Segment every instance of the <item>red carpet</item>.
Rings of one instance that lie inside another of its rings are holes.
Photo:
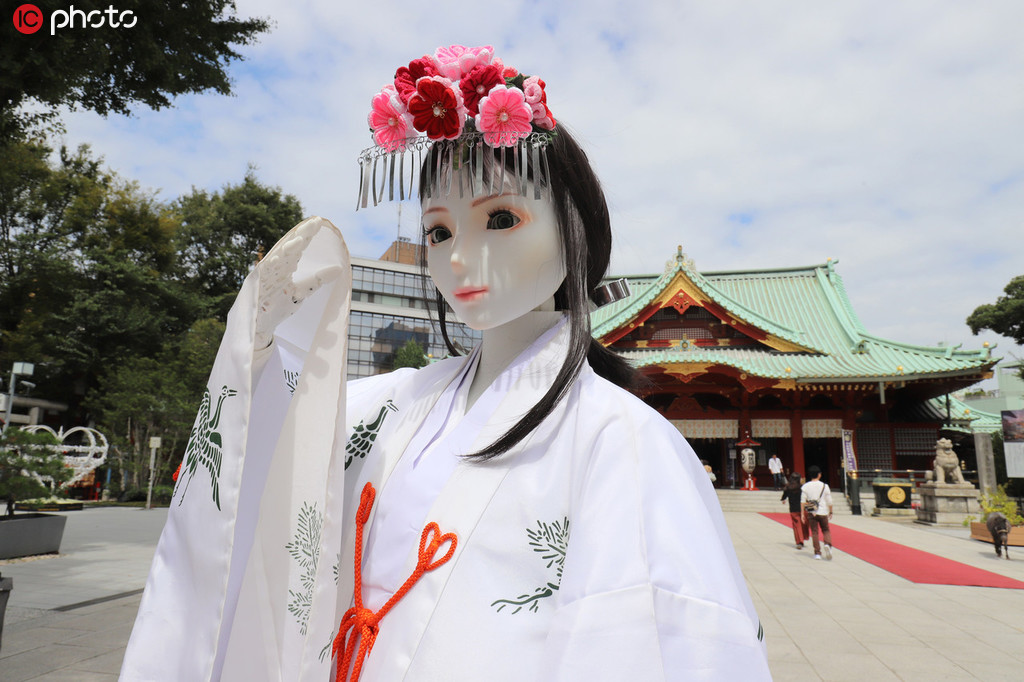
[[[1024,589],[1024,582],[905,546],[831,523],[830,528],[834,547],[848,554],[916,583],[975,586],[1015,589]],[[763,513],[763,515],[786,526],[791,527],[789,514],[780,513]]]

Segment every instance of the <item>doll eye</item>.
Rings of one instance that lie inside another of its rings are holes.
[[[506,209],[497,209],[488,213],[488,219],[486,228],[490,230],[505,230],[513,228],[519,224],[522,220],[517,215]]]
[[[443,242],[451,238],[451,233],[449,229],[442,225],[436,225],[425,231],[427,240],[430,244],[435,245]]]

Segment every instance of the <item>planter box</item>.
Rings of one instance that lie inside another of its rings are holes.
[[[0,559],[7,559],[33,555],[58,552],[67,518],[63,516],[39,513],[29,513],[0,517]]]
[[[970,522],[971,538],[992,544],[994,544],[985,523],[979,522]],[[1006,543],[1010,546],[1024,547],[1024,526],[1012,526]]]

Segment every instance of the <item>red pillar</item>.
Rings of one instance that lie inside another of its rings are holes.
[[[793,470],[802,475],[806,476],[806,467],[804,455],[802,427],[802,418],[800,410],[794,410],[791,417],[791,437],[793,461]]]

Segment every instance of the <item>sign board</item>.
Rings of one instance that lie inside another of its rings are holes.
[[[1009,478],[1024,478],[1024,410],[1007,410],[1001,412],[1004,446],[1004,451],[1007,474]]]
[[[854,430],[844,430],[842,432],[842,441],[844,465],[847,472],[857,472],[857,467],[856,455],[854,448]]]

